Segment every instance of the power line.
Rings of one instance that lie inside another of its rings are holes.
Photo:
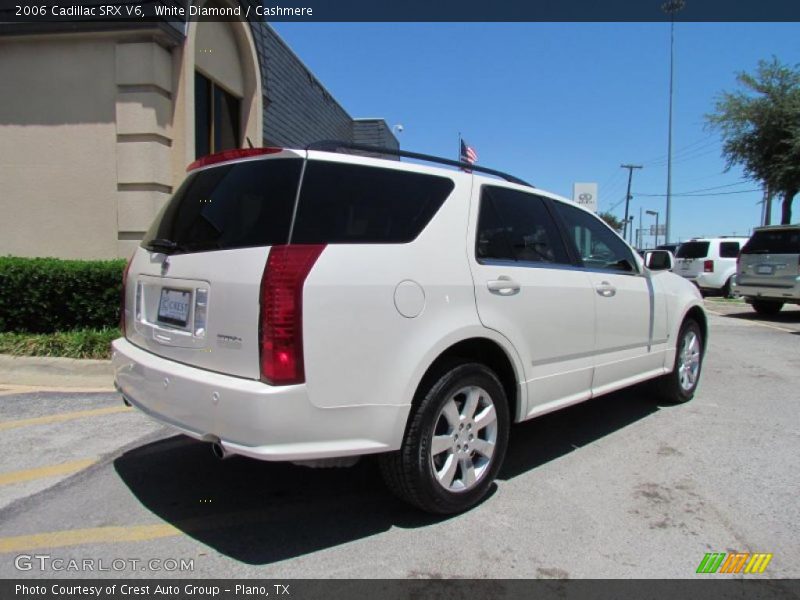
[[[759,188],[754,189],[711,193],[671,193],[673,197],[677,196],[684,197],[702,197],[711,196],[730,195],[748,193],[763,191]],[[665,197],[666,194],[637,193],[636,196],[653,197]]]

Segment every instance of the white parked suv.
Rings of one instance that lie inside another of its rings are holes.
[[[674,271],[697,285],[702,291],[720,293],[726,297],[731,297],[733,279],[736,272],[737,258],[741,249],[749,239],[745,237],[720,237],[716,238],[698,238],[681,243],[676,252],[676,264]]]
[[[488,169],[396,150],[397,155],[469,168],[472,172],[352,154],[375,149],[342,144],[318,144],[306,150],[260,149],[230,151],[194,162],[185,181],[158,216],[126,269],[123,306],[124,336],[112,343],[116,384],[127,402],[191,437],[211,443],[217,456],[240,455],[264,460],[339,465],[361,455],[377,454],[390,490],[423,510],[444,514],[465,510],[483,499],[503,462],[511,422],[518,422],[646,380],[655,379],[654,391],[673,403],[689,400],[697,389],[708,327],[700,295],[693,285],[669,272],[673,257],[664,251],[647,256],[655,271],[595,215],[569,201]]]

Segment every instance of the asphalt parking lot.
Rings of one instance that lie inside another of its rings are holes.
[[[712,336],[699,392],[691,404],[661,407],[644,386],[588,402],[514,427],[507,461],[492,495],[481,505],[466,514],[444,519],[419,514],[393,498],[384,488],[373,460],[363,460],[354,468],[317,470],[238,458],[218,462],[207,446],[182,437],[123,406],[115,392],[49,391],[0,387],[0,577],[374,577],[464,577],[691,578],[706,552],[766,552],[774,555],[762,578],[800,578],[799,425],[800,381],[800,309],[787,307],[777,317],[759,318],[744,304],[708,299]],[[119,561],[108,571],[55,571],[50,560],[69,559]],[[49,555],[44,571],[41,563],[17,557]],[[192,570],[162,570],[190,561]]]

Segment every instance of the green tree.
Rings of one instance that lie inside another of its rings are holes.
[[[761,60],[754,74],[740,72],[736,78],[742,89],[732,92],[723,92],[716,103],[715,112],[706,116],[707,124],[721,134],[723,141],[723,154],[727,161],[726,170],[735,165],[741,165],[749,178],[759,181],[772,193],[777,193],[783,196],[781,223],[786,224],[791,223],[793,199],[800,189],[800,64],[793,67],[782,64],[774,56],[771,61]]]
[[[597,215],[602,219],[613,229],[619,233],[623,231],[623,221],[615,216],[609,212],[601,212]]]

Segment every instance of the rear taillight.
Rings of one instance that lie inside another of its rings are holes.
[[[131,257],[127,262],[123,272],[121,293],[120,300],[120,323],[119,325],[123,338],[126,334],[126,291],[128,274],[133,258]]]
[[[714,261],[712,260],[705,260],[704,263],[704,272],[709,273],[713,273],[714,271]]]
[[[267,147],[264,148],[233,149],[212,154],[202,157],[189,164],[187,168],[187,172],[203,167],[219,163],[238,159],[258,156],[282,152],[282,148]]]
[[[309,272],[324,249],[325,245],[283,245],[272,246],[262,278],[260,296],[259,337],[261,380],[273,385],[285,385],[305,382],[303,353],[302,306],[303,286]]]

